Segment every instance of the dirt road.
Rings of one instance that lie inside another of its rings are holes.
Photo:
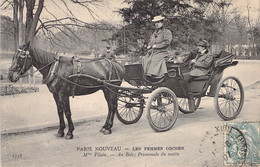
[[[75,128],[73,140],[67,140],[64,138],[56,138],[57,129],[52,129],[13,135],[1,135],[2,166],[10,167],[23,166],[53,166],[57,167],[62,166],[91,166],[107,166],[125,167],[136,166],[195,166],[223,166],[223,133],[213,136],[217,132],[215,127],[222,126],[226,123],[220,119],[215,111],[213,103],[213,98],[203,98],[199,109],[195,113],[183,115],[181,112],[177,121],[173,128],[167,132],[159,133],[154,132],[150,127],[145,115],[136,123],[131,125],[124,125],[115,119],[112,135],[102,135],[99,131],[104,123],[106,117],[78,125]],[[258,84],[245,88],[245,102],[242,111],[235,122],[250,121],[259,121],[260,115],[260,105],[255,105],[259,103],[260,95],[260,89]]]

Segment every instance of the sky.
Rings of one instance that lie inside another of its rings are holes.
[[[259,16],[260,18],[259,14],[260,6],[259,6],[260,4],[260,0],[233,0],[234,5],[243,16],[248,16],[247,5],[249,6],[250,12],[249,14],[252,19],[257,19]]]
[[[116,24],[122,22],[122,20],[118,13],[114,12],[114,11],[119,9],[120,8],[127,7],[127,4],[123,3],[123,0],[104,0],[104,2],[97,7],[91,6],[91,8],[95,14],[92,17],[90,14],[85,8],[78,5],[72,4],[69,0],[65,0],[71,10],[75,16],[81,20],[88,22],[92,22],[96,20],[93,17],[98,19],[99,20],[105,21]],[[64,17],[64,15],[68,15],[69,16],[70,14],[63,3],[61,1],[53,0],[45,0],[45,6],[53,13],[55,13],[55,16],[62,17]],[[46,19],[51,16],[45,11],[47,10],[43,10],[42,14],[42,18],[44,15]]]
[[[104,0],[104,3],[97,8],[93,7],[91,8],[95,14],[95,16],[94,17],[99,19],[100,20],[109,22],[115,24],[122,24],[122,19],[116,12],[112,12],[120,8],[127,7],[127,3],[123,3],[123,0]],[[239,13],[240,13],[244,16],[248,16],[247,9],[247,5],[249,6],[250,10],[250,18],[254,21],[260,17],[259,14],[259,10],[260,0],[233,0],[233,4],[232,8],[237,8]],[[66,9],[66,7],[62,2],[62,0],[45,0],[45,5],[47,9],[57,17],[60,18],[71,15],[70,14]],[[96,20],[93,18],[85,8],[81,7],[70,2],[70,0],[64,0],[68,5],[71,11],[72,10],[74,15],[81,20],[88,22],[92,22]],[[51,15],[44,9],[42,12],[41,17],[44,20],[53,19]],[[10,15],[11,17],[11,13],[4,12],[1,12],[1,13]]]

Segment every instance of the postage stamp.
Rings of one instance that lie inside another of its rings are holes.
[[[227,128],[224,134],[224,165],[227,166],[251,166],[260,165],[260,154],[259,150],[260,142],[260,122],[235,122],[231,123],[227,123]]]

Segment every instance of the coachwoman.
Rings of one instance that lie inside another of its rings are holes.
[[[145,74],[147,78],[159,79],[163,78],[166,73],[167,73],[166,62],[165,58],[167,58],[169,54],[168,51],[170,44],[172,40],[172,35],[171,31],[165,28],[164,29],[163,23],[164,17],[160,15],[159,16],[155,16],[153,20],[152,21],[155,25],[156,29],[152,34],[150,37],[150,41],[147,47],[147,49],[151,49],[151,51],[143,58],[142,63],[144,71],[144,75]]]

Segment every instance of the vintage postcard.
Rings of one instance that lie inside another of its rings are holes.
[[[1,166],[6,167],[62,167],[66,166],[81,167],[133,167],[181,167],[260,166],[260,103],[260,0],[216,0],[212,1],[198,0],[191,1],[181,0],[63,0],[59,1],[49,0],[2,0],[1,5],[1,58],[0,63],[1,73],[1,92],[0,101],[1,123]]]

